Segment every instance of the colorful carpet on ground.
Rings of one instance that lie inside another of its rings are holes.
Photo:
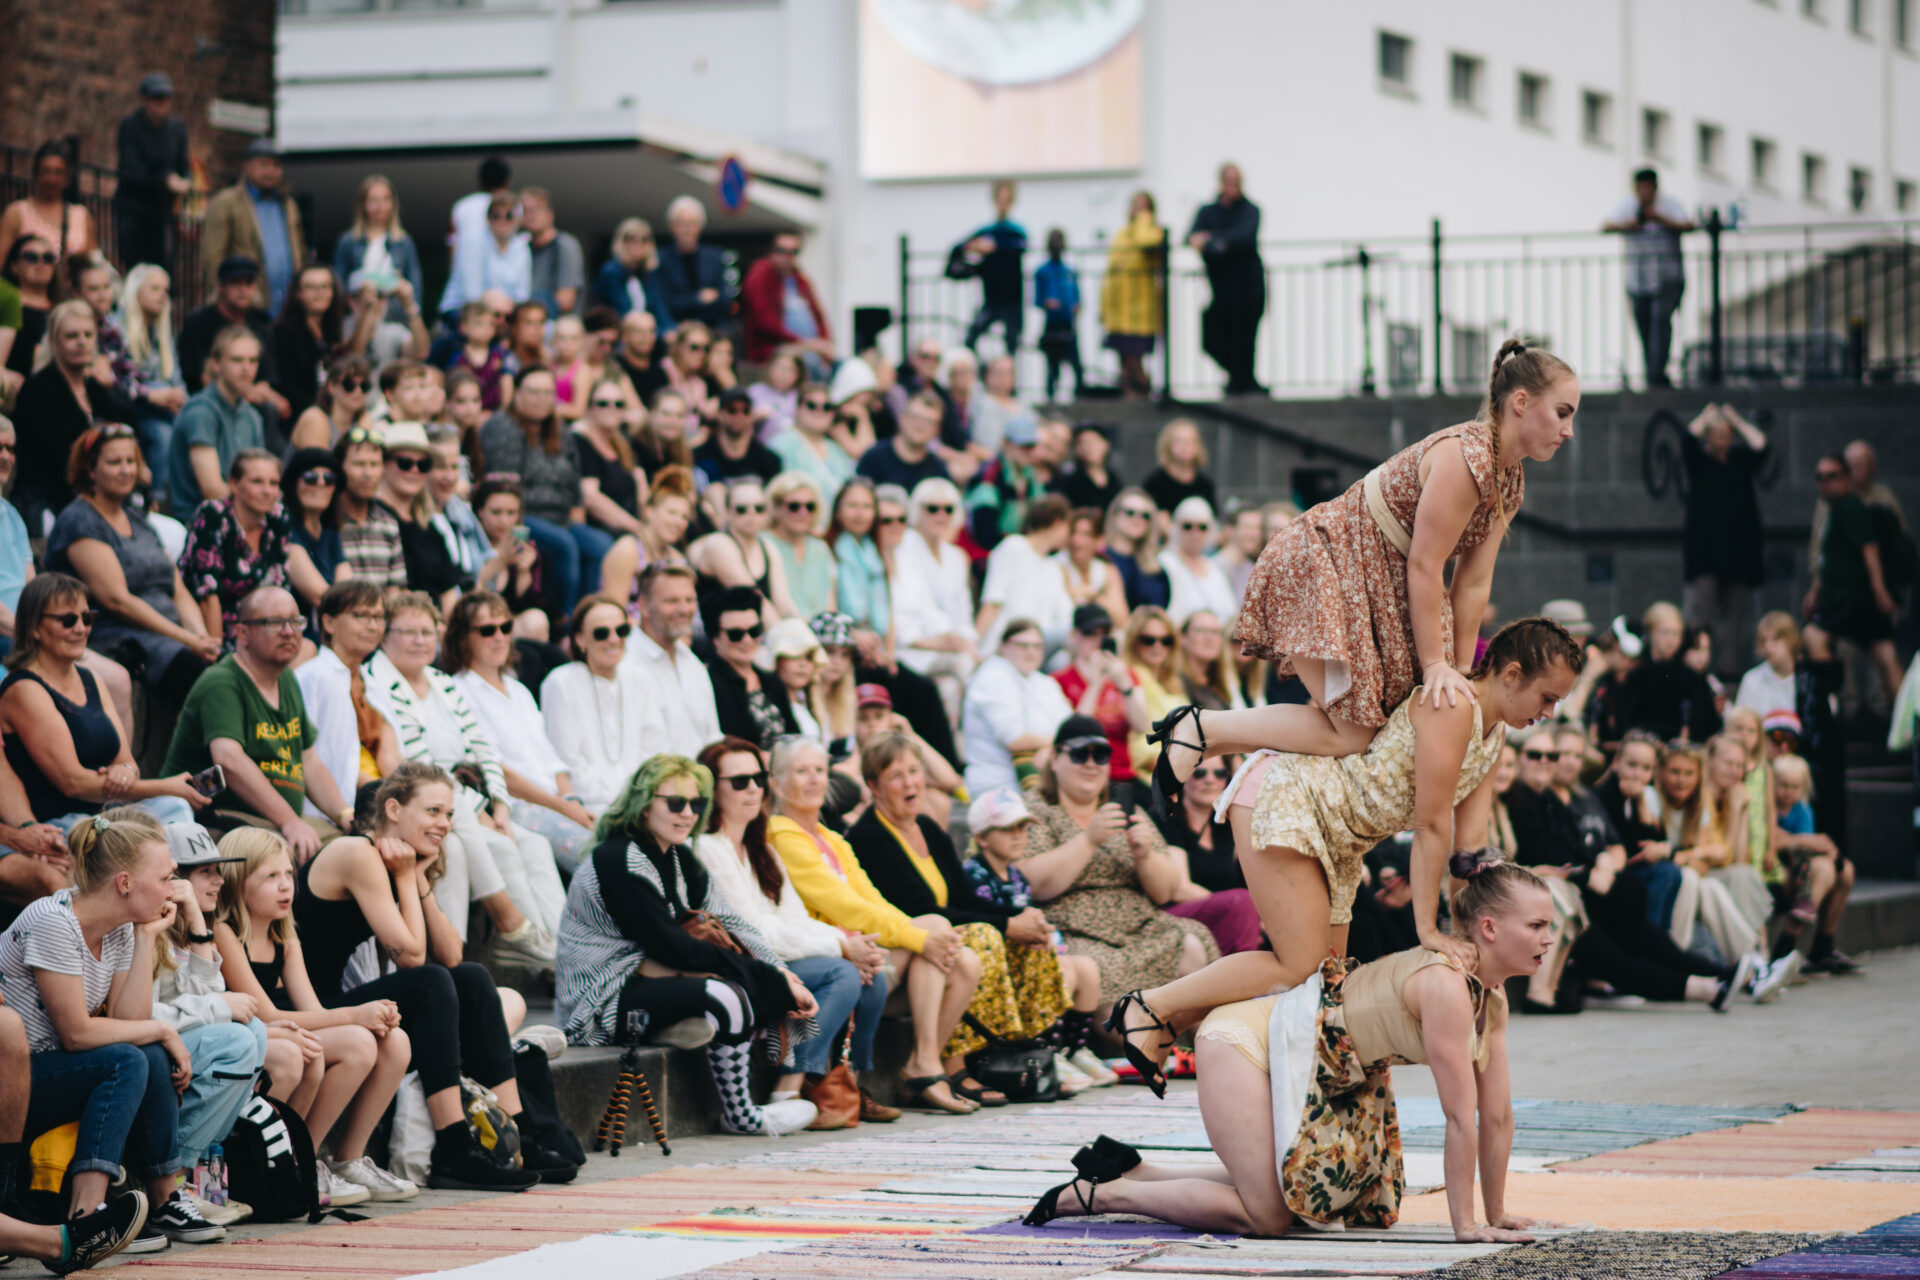
[[[1012,1108],[929,1129],[863,1128],[836,1141],[809,1144],[744,1142],[727,1164],[672,1164],[635,1176],[408,1212],[128,1263],[144,1271],[240,1280],[551,1280],[558,1275],[727,1280],[1016,1280],[1367,1276],[1495,1280],[1524,1277],[1729,1280],[1920,1279],[1920,1114],[1754,1107],[1691,1107],[1519,1101],[1507,1203],[1514,1212],[1562,1223],[1533,1246],[1456,1243],[1448,1226],[1438,1144],[1445,1125],[1432,1099],[1401,1100],[1409,1194],[1392,1231],[1300,1232],[1278,1240],[1206,1235],[1132,1218],[1065,1219],[1037,1229],[1017,1221],[1039,1192],[1063,1180],[1073,1151],[1101,1131],[1145,1147],[1154,1162],[1203,1165],[1213,1162],[1191,1090],[1157,1101],[1138,1088],[1107,1090],[1047,1108]]]

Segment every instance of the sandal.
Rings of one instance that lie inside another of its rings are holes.
[[[1173,1046],[1175,1033],[1173,1028],[1152,1011],[1137,989],[1125,994],[1116,1001],[1104,1025],[1106,1030],[1119,1036],[1127,1060],[1158,1098],[1164,1098],[1168,1079],[1166,1072],[1133,1043],[1129,1036],[1144,1031],[1157,1030],[1166,1034],[1165,1048]],[[1124,1019],[1129,1005],[1136,1005],[1151,1021],[1130,1028]]]
[[[969,1115],[978,1109],[978,1104],[962,1098],[952,1096],[951,1084],[945,1076],[932,1075],[919,1077],[902,1077],[901,1083],[905,1093],[903,1100],[905,1106],[912,1109],[932,1111],[958,1115]],[[950,1105],[930,1095],[930,1089],[944,1084],[949,1085]]]
[[[1137,1148],[1104,1135],[1098,1135],[1092,1144],[1080,1148],[1072,1158],[1072,1163],[1081,1176],[1096,1183],[1116,1180],[1142,1163],[1142,1157]]]
[[[1004,1093],[986,1087],[975,1079],[964,1068],[946,1079],[955,1095],[980,1106],[997,1107],[1008,1105],[1009,1100]]]
[[[1023,1225],[1034,1227],[1043,1226],[1059,1216],[1058,1201],[1061,1194],[1071,1189],[1086,1215],[1091,1216],[1094,1212],[1092,1206],[1098,1183],[1090,1179],[1077,1178],[1070,1182],[1050,1189],[1044,1193],[1022,1220]],[[1084,1180],[1088,1182],[1087,1192],[1082,1193],[1078,1185]]]
[[[1207,747],[1206,737],[1200,723],[1200,710],[1191,704],[1177,708],[1163,719],[1154,722],[1145,742],[1151,744],[1162,744],[1162,749],[1155,763],[1151,779],[1151,812],[1157,818],[1167,821],[1172,807],[1180,802],[1184,789],[1184,780],[1177,777],[1170,759],[1170,748],[1177,746],[1199,751],[1197,764],[1205,759]],[[1178,741],[1173,736],[1183,719],[1190,720],[1198,740],[1197,744]]]

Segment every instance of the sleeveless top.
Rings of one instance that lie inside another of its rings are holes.
[[[1418,971],[1440,964],[1459,968],[1449,957],[1417,947],[1359,967],[1346,977],[1341,989],[1346,1026],[1360,1061],[1370,1064],[1384,1059],[1395,1063],[1422,1064],[1428,1062],[1420,1023],[1407,1008],[1403,993],[1406,982]],[[1468,1051],[1475,1066],[1485,1068],[1490,1050],[1490,1029],[1505,1012],[1504,991],[1487,989],[1473,975],[1464,974],[1474,1010],[1475,1028]]]
[[[93,674],[83,667],[77,668],[86,696],[85,704],[76,704],[35,673],[21,668],[10,673],[0,685],[0,695],[20,681],[33,681],[48,692],[70,735],[79,765],[90,771],[111,765],[120,753],[121,742],[103,703]],[[75,813],[94,814],[101,811],[102,804],[65,796],[37,765],[20,736],[14,733],[6,738],[4,752],[9,765],[21,780],[35,819],[44,821]]]
[[[1452,555],[1459,556],[1481,545],[1488,538],[1497,516],[1517,510],[1524,499],[1525,477],[1520,464],[1498,470],[1492,447],[1492,429],[1489,423],[1471,421],[1435,432],[1379,465],[1381,493],[1389,510],[1409,532],[1413,529],[1415,513],[1422,491],[1420,471],[1426,452],[1445,439],[1457,439],[1481,499],[1461,534]]]
[[[309,976],[320,1003],[331,1008],[342,1004],[341,977],[353,952],[374,933],[356,901],[351,896],[334,902],[317,897],[310,887],[310,875],[319,853],[299,869],[293,915],[303,943]],[[281,959],[276,949],[276,963]]]
[[[283,981],[283,971],[285,950],[284,944],[276,940],[273,947],[273,958],[266,962],[252,960],[250,954],[248,962],[255,979],[273,1004],[278,1008],[285,1008]]]
[[[770,602],[771,570],[773,551],[762,536],[759,542],[763,557],[763,572],[750,583],[764,601]],[[728,589],[717,577],[696,570],[696,598],[702,602],[712,594]],[[743,552],[743,566],[747,560]]]

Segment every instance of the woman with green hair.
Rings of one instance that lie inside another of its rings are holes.
[[[768,942],[717,893],[690,845],[705,827],[715,787],[709,770],[686,757],[662,754],[643,762],[594,830],[596,847],[575,875],[561,920],[558,945],[556,1015],[572,1044],[601,1045],[645,1039],[679,1048],[706,1047],[721,1100],[723,1126],[734,1133],[778,1135],[806,1128],[818,1114],[813,1103],[794,1098],[757,1107],[749,1096],[749,1043],[763,1034],[771,1058],[780,1058],[788,1042],[814,1035],[815,1000],[802,982],[781,964]],[[712,924],[724,929],[745,953],[710,938]]]

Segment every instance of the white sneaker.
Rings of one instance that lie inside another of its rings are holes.
[[[762,1127],[760,1132],[767,1136],[781,1136],[805,1130],[819,1114],[814,1102],[797,1099],[770,1103],[761,1108],[762,1116]]]
[[[1120,1077],[1108,1067],[1104,1061],[1088,1047],[1083,1046],[1068,1057],[1068,1061],[1091,1079],[1093,1087],[1107,1087],[1118,1083]]]
[[[411,1181],[396,1176],[374,1164],[371,1157],[364,1156],[348,1162],[325,1161],[335,1185],[343,1183],[355,1185],[367,1191],[367,1198],[376,1203],[410,1200],[419,1194],[419,1187]]]
[[[217,1205],[189,1191],[189,1196],[195,1207],[206,1220],[219,1226],[229,1226],[243,1222],[251,1216],[251,1207],[234,1199]]]
[[[522,1027],[513,1038],[514,1047],[539,1047],[550,1061],[560,1058],[568,1047],[564,1032],[555,1026],[540,1024]]]
[[[1071,1096],[1092,1087],[1091,1079],[1072,1064],[1065,1055],[1056,1053],[1053,1058],[1058,1086],[1063,1095]]]
[[[537,967],[551,967],[556,963],[557,947],[553,937],[530,919],[525,919],[519,928],[510,932],[496,932],[493,939],[493,958],[502,963],[519,963]]]
[[[1765,959],[1752,952],[1742,955],[1737,964],[1732,979],[1732,990],[1741,993],[1750,993],[1756,988],[1758,981],[1768,975],[1769,967]]]
[[[344,1178],[332,1169],[330,1162],[322,1160],[316,1166],[322,1203],[328,1207],[339,1208],[364,1203],[373,1197],[369,1188]]]
[[[1803,955],[1797,950],[1792,950],[1765,970],[1754,985],[1752,997],[1755,1003],[1769,1003],[1776,999],[1783,988],[1790,983],[1799,972],[1803,962]]]

